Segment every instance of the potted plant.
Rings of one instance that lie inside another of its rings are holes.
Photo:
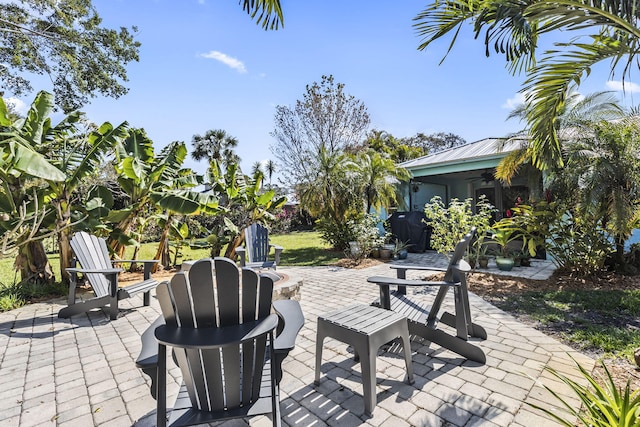
[[[406,259],[408,256],[408,252],[407,248],[411,245],[406,242],[402,242],[401,240],[397,240],[395,243],[394,249],[393,251],[394,259]]]
[[[491,239],[500,246],[500,254],[496,258],[496,264],[501,271],[510,271],[514,265],[514,259],[511,251],[508,245],[520,237],[515,228],[509,226],[508,221],[504,221],[509,218],[505,218],[494,225],[494,232]]]
[[[483,244],[479,247],[478,252],[476,257],[479,268],[486,269],[488,268],[489,257],[488,252],[489,245],[485,244]]]

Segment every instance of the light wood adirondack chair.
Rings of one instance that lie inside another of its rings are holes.
[[[469,342],[469,338],[487,339],[487,334],[484,328],[472,322],[469,301],[467,283],[467,275],[471,268],[463,258],[475,233],[475,227],[457,244],[447,268],[443,269],[417,265],[392,265],[391,268],[397,269],[397,278],[377,276],[367,278],[369,282],[377,284],[380,288],[380,300],[373,303],[384,308],[389,309],[407,316],[409,323],[409,334],[416,335],[448,349],[470,360],[482,363],[486,363],[486,357],[481,348]],[[434,301],[430,308],[415,301],[410,297],[406,295],[406,287],[439,287],[438,291]],[[406,270],[435,271],[444,271],[445,275],[442,281],[406,280]],[[454,294],[455,314],[445,312],[438,318],[442,303],[447,293],[451,288]],[[439,321],[456,329],[456,335],[452,335],[437,327]],[[397,285],[397,291],[391,292],[390,285]]]
[[[240,266],[260,269],[271,268],[276,269],[277,265],[280,261],[280,255],[284,249],[280,246],[269,244],[268,229],[259,223],[255,223],[244,229],[245,237],[245,247],[240,247],[235,250],[240,255]],[[275,250],[274,260],[271,261],[268,259],[271,248]]]
[[[247,268],[243,269],[241,279],[239,271],[234,262],[224,257],[196,261],[187,272],[179,272],[168,282],[163,282],[156,288],[164,319],[156,321],[143,335],[143,349],[136,364],[152,377],[152,395],[156,384],[153,373],[157,373],[157,426],[166,426],[166,346],[173,347],[173,355],[182,373],[183,383],[169,421],[169,425],[195,425],[219,420],[265,414],[271,414],[273,425],[280,425],[279,392],[278,384],[282,374],[281,367],[282,360],[294,346],[296,336],[304,321],[297,301],[277,301],[283,305],[274,304],[277,314],[271,314],[273,282],[271,278]],[[156,347],[149,342],[151,330],[155,330]]]
[[[111,321],[117,319],[118,313],[118,301],[132,296],[140,292],[144,292],[143,302],[146,307],[150,304],[150,293],[159,283],[151,277],[151,271],[153,264],[159,262],[154,260],[125,260],[111,261],[105,240],[84,232],[78,232],[73,237],[70,242],[76,258],[82,268],[66,268],[70,275],[68,306],[59,311],[58,317],[65,318],[88,311],[94,308],[109,306],[109,313]],[[123,269],[114,267],[113,264],[130,262],[144,263],[144,278],[141,282],[125,287],[118,287],[118,276]],[[95,297],[81,302],[76,302],[76,288],[78,280],[78,274],[82,274],[88,281],[95,293]]]

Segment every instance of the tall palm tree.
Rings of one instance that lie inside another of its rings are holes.
[[[269,187],[271,187],[272,181],[272,177],[276,170],[276,165],[274,161],[269,159],[265,165],[265,171],[268,177],[269,181]]]
[[[523,87],[529,107],[526,114],[532,140],[530,156],[535,167],[542,169],[563,164],[561,145],[557,132],[557,122],[564,109],[573,83],[579,84],[595,64],[611,59],[611,72],[619,65],[623,65],[623,75],[627,75],[636,65],[636,59],[640,49],[640,29],[637,25],[640,11],[635,0],[606,0],[595,2],[588,0],[568,0],[561,2],[546,0],[528,0],[520,2],[506,2],[502,0],[451,0],[433,2],[414,18],[414,26],[423,40],[418,49],[424,49],[434,41],[450,33],[453,37],[447,55],[452,48],[463,24],[469,22],[473,26],[475,37],[483,36],[487,57],[492,51],[504,55],[512,73],[526,72],[528,76]],[[556,48],[546,51],[540,60],[536,62],[536,50],[540,36],[559,29],[578,35],[567,42],[553,44]]]
[[[209,161],[216,160],[225,167],[232,163],[239,163],[240,157],[234,151],[238,144],[238,140],[221,129],[207,131],[203,136],[197,134],[193,136],[192,141],[194,149],[191,155],[194,160],[207,160]]]
[[[251,173],[253,175],[255,175],[262,172],[262,163],[259,161],[255,161],[252,166]]]

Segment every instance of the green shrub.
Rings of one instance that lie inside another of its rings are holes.
[[[532,403],[527,403],[533,407],[542,411],[567,427],[572,427],[576,425],[574,419],[578,419],[584,426],[605,427],[613,426],[626,427],[636,427],[640,425],[640,390],[632,391],[629,379],[624,390],[616,386],[615,382],[605,364],[601,362],[606,374],[603,386],[574,359],[582,375],[587,381],[587,385],[582,385],[561,374],[553,368],[545,368],[556,377],[569,386],[582,403],[583,410],[574,407],[548,386],[543,385],[564,407],[572,419],[568,420],[549,410]]]
[[[383,244],[384,238],[380,235],[380,231],[377,226],[379,219],[376,215],[369,214],[358,220],[351,220],[347,222],[347,225],[351,231],[357,246],[357,252],[348,251],[346,255],[355,260],[360,260],[369,256],[369,255],[373,249]]]
[[[431,245],[437,252],[447,255],[454,250],[457,243],[469,232],[472,227],[476,227],[477,245],[475,249],[479,250],[488,230],[495,208],[482,197],[476,205],[476,214],[472,209],[473,200],[469,198],[463,201],[454,198],[449,202],[449,206],[445,208],[443,201],[439,196],[435,196],[425,207],[425,214],[432,228]]]

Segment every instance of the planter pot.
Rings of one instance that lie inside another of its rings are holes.
[[[408,251],[404,249],[397,252],[398,258],[399,259],[406,259],[408,256]]]
[[[378,248],[374,248],[371,253],[372,257],[378,259],[376,258],[380,258],[380,249]]]
[[[500,257],[496,257],[496,264],[499,270],[504,271],[511,271],[514,265],[514,259],[510,258]]]
[[[391,249],[387,249],[383,248],[381,249],[380,250],[380,258],[383,259],[390,259],[392,254],[392,250]]]
[[[514,267],[520,267],[521,265],[522,258],[517,257],[513,259],[514,263]]]
[[[478,260],[479,268],[486,269],[488,268],[489,258],[483,257],[479,257]]]
[[[522,258],[521,261],[521,266],[526,267],[530,267],[531,265],[531,259],[529,258]]]

